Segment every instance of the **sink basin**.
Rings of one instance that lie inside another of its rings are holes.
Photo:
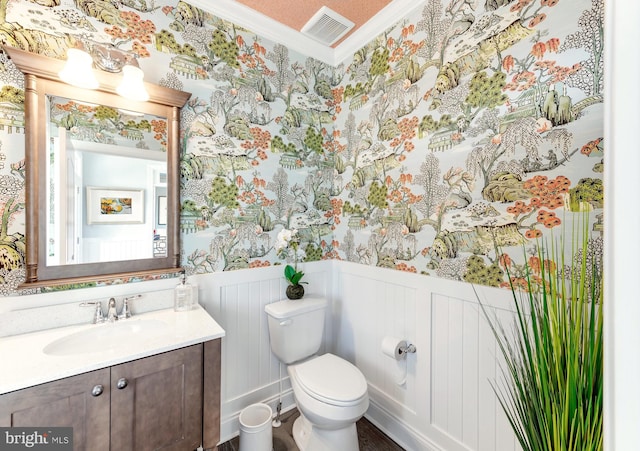
[[[44,354],[59,356],[108,352],[128,346],[135,342],[143,342],[163,334],[168,330],[168,326],[164,321],[148,319],[146,320],[127,320],[119,322],[99,324],[92,327],[60,338],[46,345],[43,349]]]

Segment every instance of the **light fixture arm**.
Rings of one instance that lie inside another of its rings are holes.
[[[139,67],[139,66],[136,56],[132,53],[118,49],[110,44],[104,44],[93,41],[88,41],[89,52],[92,57],[95,66],[100,69],[108,72],[115,73],[121,72],[124,66],[129,65]]]

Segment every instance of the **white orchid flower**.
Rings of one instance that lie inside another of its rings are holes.
[[[306,253],[304,249],[300,248],[299,248],[296,253],[296,257],[298,261],[303,261],[306,257]]]
[[[285,247],[290,242],[293,236],[293,231],[287,229],[283,229],[278,233],[277,237],[278,243],[284,243]]]

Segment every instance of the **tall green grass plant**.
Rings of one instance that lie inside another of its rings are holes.
[[[496,338],[505,362],[502,368],[504,384],[493,383],[493,388],[518,440],[524,451],[562,451],[603,450],[603,300],[601,255],[588,255],[589,242],[588,221],[584,221],[572,234],[571,249],[572,261],[565,265],[564,239],[551,239],[547,242],[540,241],[537,247],[539,267],[532,267],[530,258],[524,266],[526,290],[520,289],[507,269],[516,310],[515,326],[509,330],[481,304],[484,313]]]

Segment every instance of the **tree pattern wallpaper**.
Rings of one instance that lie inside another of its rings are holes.
[[[136,53],[147,81],[193,93],[181,114],[181,214],[182,264],[190,275],[284,264],[276,255],[276,235],[283,229],[297,229],[307,261],[334,259],[493,286],[509,286],[506,269],[516,283],[523,282],[523,264],[542,269],[555,262],[539,260],[536,251],[540,239],[570,233],[577,219],[587,217],[591,234],[589,255],[602,253],[604,140],[603,69],[603,0],[431,0],[357,51],[350,59],[334,68],[183,2],[148,2],[144,0],[0,0],[0,38],[3,44],[61,59],[76,40],[91,40]],[[17,287],[24,279],[24,98],[23,77],[4,53],[0,53],[0,212],[0,290],[4,296],[25,293]]]

